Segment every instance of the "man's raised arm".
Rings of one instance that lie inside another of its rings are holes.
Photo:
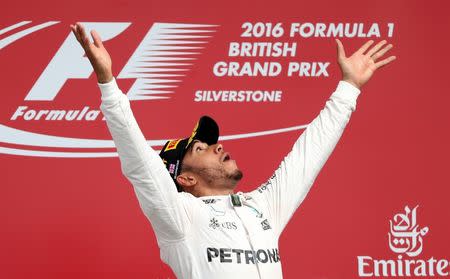
[[[346,57],[343,45],[340,41],[336,40],[338,52],[338,61],[342,74],[342,79],[318,116],[313,120],[295,143],[291,152],[284,158],[279,167],[268,181],[249,194],[262,206],[266,208],[275,230],[280,234],[293,214],[305,197],[317,176],[339,140],[349,120],[352,113],[356,108],[356,100],[360,92],[360,88],[369,80],[377,69],[393,61],[395,56],[378,61],[393,45],[386,45],[386,41],[381,41],[369,50],[369,47],[373,44],[373,40],[366,43],[350,57]]]
[[[94,43],[90,42],[82,25],[78,23],[71,26],[72,31],[83,48],[96,73],[102,96],[101,109],[106,119],[107,124],[117,149],[119,156],[123,173],[133,185],[142,210],[151,222],[159,241],[172,241],[183,238],[190,223],[189,219],[191,207],[185,205],[186,200],[177,192],[176,187],[159,156],[147,143],[132,113],[129,100],[118,87],[112,73],[112,64],[110,56],[104,47],[99,35],[93,29],[91,33]]]

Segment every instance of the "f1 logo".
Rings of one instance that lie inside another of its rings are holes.
[[[189,70],[191,63],[187,63],[198,58],[194,57],[202,53],[198,51],[204,48],[204,44],[208,43],[207,39],[211,37],[209,32],[214,32],[217,25],[197,24],[154,23],[120,73],[116,78],[135,78],[136,80],[127,93],[129,100],[169,99],[166,94],[174,93],[174,89],[184,76],[184,72]],[[68,79],[86,79],[92,74],[93,70],[88,60],[84,55],[84,51],[77,41],[74,35],[70,33],[25,98],[25,100],[42,101],[53,101]],[[93,28],[98,32],[103,41],[109,40],[120,34],[130,26],[131,22],[119,23],[110,22],[94,23],[83,23],[88,34]]]
[[[83,79],[87,78],[92,74],[93,70],[87,57],[84,57],[84,51],[77,41],[74,35],[70,32],[69,36],[65,40],[51,61],[47,66],[25,98],[25,100],[50,101],[54,99],[66,81],[71,78],[83,78]],[[109,40],[115,37],[124,31],[131,23],[83,23],[89,35],[91,29],[95,29],[100,35],[103,41]]]

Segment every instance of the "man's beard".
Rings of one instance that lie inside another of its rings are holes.
[[[199,168],[189,167],[189,170],[201,176],[204,181],[210,185],[230,187],[234,187],[243,177],[243,173],[241,170],[237,169],[230,173],[228,173],[222,168]]]
[[[243,177],[243,172],[241,170],[237,169],[232,173],[227,175],[227,177],[231,180],[235,180],[236,182],[240,181]]]

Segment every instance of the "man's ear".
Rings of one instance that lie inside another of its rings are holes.
[[[178,184],[183,187],[191,187],[196,185],[197,184],[197,180],[194,176],[187,172],[186,173],[182,173],[179,175],[178,175],[176,179]]]

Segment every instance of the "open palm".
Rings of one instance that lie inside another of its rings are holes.
[[[110,56],[104,46],[98,33],[94,30],[91,31],[91,35],[93,39],[93,43],[92,44],[86,34],[85,30],[81,23],[77,23],[74,25],[70,25],[71,29],[75,36],[78,41],[83,48],[90,62],[93,67],[97,77],[99,83],[107,83],[113,79],[112,72],[112,62]]]
[[[338,55],[338,61],[342,74],[343,80],[348,82],[359,88],[361,88],[372,76],[375,71],[396,59],[396,56],[391,56],[382,60],[378,61],[388,51],[392,48],[392,44],[386,45],[386,41],[384,40],[380,42],[368,50],[373,43],[372,39],[367,42],[359,49],[349,57],[346,57],[344,48],[340,40],[336,39]]]

